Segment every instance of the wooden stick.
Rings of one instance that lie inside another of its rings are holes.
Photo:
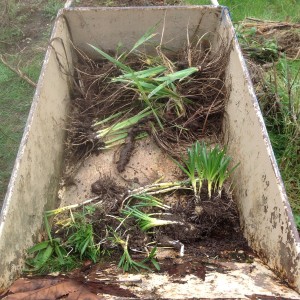
[[[4,58],[3,59],[3,55],[0,55],[1,62],[12,71],[15,73],[24,80],[28,83],[35,88],[36,88],[37,84],[34,82],[18,68],[18,69],[15,68],[8,64],[10,63],[6,62]]]
[[[100,197],[101,196],[98,196],[91,198],[84,201],[80,203],[70,205],[62,207],[60,207],[56,209],[48,211],[46,211],[46,215],[49,216],[55,215],[65,211],[70,210],[72,209],[81,207],[91,203],[92,202],[99,199]],[[104,201],[100,201],[96,203],[98,204],[103,202]]]
[[[295,23],[282,22],[266,21],[260,20],[262,21],[250,22],[242,22],[243,27],[256,27],[263,31],[265,31],[273,29],[295,28],[300,28],[300,24],[293,24]]]
[[[247,20],[256,21],[256,22],[269,23],[279,23],[277,21],[273,21],[260,19],[251,17],[246,17]]]

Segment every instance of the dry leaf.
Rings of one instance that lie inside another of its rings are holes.
[[[98,300],[104,298],[96,295],[89,291],[84,287],[82,283],[76,281],[63,278],[56,278],[34,279],[25,279],[21,278],[14,283],[9,290],[9,294],[6,299],[7,300],[52,300],[61,299],[61,297],[65,297],[70,300],[78,300],[82,299],[87,300]]]

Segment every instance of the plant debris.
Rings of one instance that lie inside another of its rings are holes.
[[[217,146],[210,150],[203,144],[196,142],[188,151],[190,160],[185,162],[190,170],[198,170],[191,178],[184,178],[180,181],[154,183],[134,189],[130,189],[118,185],[107,175],[102,176],[90,187],[98,196],[85,201],[85,205],[81,204],[66,206],[45,213],[45,222],[48,239],[30,248],[28,252],[34,257],[27,259],[28,273],[47,273],[59,270],[68,271],[76,266],[76,262],[88,259],[94,262],[111,257],[120,257],[118,266],[126,272],[156,269],[161,270],[156,257],[158,248],[167,246],[177,250],[179,256],[184,256],[185,250],[185,245],[196,243],[211,236],[215,236],[221,233],[223,237],[229,237],[234,233],[241,237],[239,223],[238,212],[226,182],[227,177],[234,169],[228,170],[227,166],[230,160],[225,151]],[[52,229],[50,229],[48,218],[54,216]],[[174,199],[170,203],[166,198],[170,196]],[[212,158],[214,164],[209,163]],[[198,183],[195,188],[193,182]]]
[[[155,139],[157,145],[174,157],[178,157],[197,139],[208,137],[212,140],[217,141],[222,139],[222,126],[225,106],[228,96],[229,83],[225,84],[225,73],[230,51],[230,42],[221,40],[217,49],[213,49],[208,40],[204,38],[191,40],[183,50],[175,54],[162,51],[162,45],[156,47],[157,56],[151,56],[138,52],[137,48],[152,38],[155,34],[152,30],[145,34],[133,47],[130,51],[113,56],[93,46],[99,54],[99,60],[93,61],[77,48],[78,62],[75,72],[74,94],[68,131],[67,153],[71,161],[82,159],[94,153],[123,144],[117,165],[118,171],[123,172],[134,148],[134,142],[142,132],[151,136]]]
[[[138,40],[131,50],[118,49],[115,53],[106,52],[94,46],[90,46],[99,54],[99,60],[93,60],[76,48],[78,63],[75,68],[74,81],[74,98],[72,102],[67,142],[67,169],[73,164],[86,161],[91,156],[100,156],[105,152],[113,152],[116,166],[110,170],[115,176],[104,173],[90,185],[93,197],[79,204],[70,205],[46,212],[45,222],[48,239],[30,248],[26,272],[37,274],[67,271],[77,266],[77,262],[89,261],[96,263],[110,261],[126,272],[138,273],[167,270],[160,256],[165,247],[173,249],[178,257],[189,257],[198,253],[200,247],[208,238],[227,239],[232,245],[235,235],[241,249],[248,249],[239,226],[238,210],[231,194],[229,176],[237,166],[228,167],[231,159],[226,153],[226,148],[219,145],[222,140],[222,127],[226,102],[229,94],[230,83],[225,83],[225,74],[231,48],[231,43],[220,38],[216,49],[204,36],[188,39],[186,47],[176,53],[163,50],[163,45],[155,46],[156,56],[151,56],[137,50],[156,35],[152,28]],[[146,139],[156,144],[162,152],[167,152],[178,174],[173,181],[155,180],[142,185],[137,177],[132,183],[124,177],[136,150],[136,145],[146,143]],[[206,277],[201,262],[198,271],[200,278]],[[122,184],[116,180],[115,174],[122,179]],[[196,268],[188,263],[189,268]],[[73,175],[66,173],[66,177]]]
[[[247,18],[246,21],[240,22],[237,28],[240,40],[245,56],[250,58],[257,62],[262,63],[277,61],[279,57],[283,55],[290,59],[295,60],[300,58],[300,28],[299,24],[284,22],[280,22],[261,20],[259,19]]]

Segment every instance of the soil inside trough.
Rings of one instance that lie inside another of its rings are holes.
[[[114,159],[115,153],[111,151],[90,156],[79,169],[73,179],[73,185],[64,186],[61,190],[61,207],[84,201],[99,196],[93,203],[98,203],[98,213],[92,216],[94,227],[105,229],[103,222],[112,226],[117,226],[111,216],[107,218],[107,214],[118,216],[126,194],[130,191],[139,189],[163,178],[165,182],[172,182],[182,177],[182,172],[166,154],[149,138],[142,141],[138,141],[134,152],[124,172],[119,173]],[[172,225],[158,227],[152,235],[137,231],[135,227],[127,231],[130,237],[133,248],[143,249],[146,240],[150,242],[157,241],[160,245],[171,247],[170,241],[177,240],[192,247],[196,245],[204,245],[206,255],[218,256],[222,250],[234,251],[246,249],[246,243],[242,235],[239,225],[238,211],[230,193],[224,189],[220,198],[217,192],[210,200],[207,195],[206,185],[202,190],[202,201],[196,205],[192,193],[188,190],[171,192],[159,197],[164,198],[164,203],[170,206],[168,212],[172,215],[163,218],[180,223]],[[97,235],[103,238],[105,234],[101,235],[98,228]],[[163,211],[158,209],[150,211],[158,213]]]

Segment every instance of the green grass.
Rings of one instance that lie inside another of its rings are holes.
[[[0,27],[0,31],[1,43],[5,44],[13,43],[14,39],[19,38],[23,36],[22,30],[19,27],[15,26],[10,26],[12,27]],[[0,45],[1,47],[1,44]]]
[[[95,238],[96,234],[94,232],[91,218],[96,209],[91,206],[85,206],[81,211],[77,211],[72,214],[70,210],[70,218],[68,218],[64,228],[60,228],[60,234],[58,234],[51,229],[48,219],[48,216],[54,216],[53,211],[49,211],[45,213],[45,227],[48,237],[48,239],[38,243],[31,247],[27,252],[29,256],[26,261],[26,267],[24,271],[37,274],[45,274],[58,271],[68,271],[78,266],[86,259],[90,259],[95,263],[99,258],[101,254],[100,245],[95,243]]]
[[[1,63],[0,64],[0,80],[1,84],[0,95],[0,121],[1,119],[0,128],[0,203],[1,205],[1,200],[4,196],[10,175],[19,146],[27,116],[29,111],[34,90],[29,84],[25,82],[18,76]],[[23,70],[35,80],[37,79],[40,69],[40,63],[37,61]]]
[[[259,98],[262,110],[264,114],[266,124],[272,144],[285,185],[294,214],[300,215],[300,205],[299,201],[300,189],[300,104],[300,60],[293,61],[281,58],[277,64],[276,71],[272,70],[265,75],[268,92],[265,96]],[[274,99],[269,97],[277,94],[280,102],[274,106]]]
[[[0,34],[0,54],[6,54],[5,57],[11,66],[20,68],[23,73],[30,77],[33,81],[37,82],[45,52],[40,48],[45,48],[49,38],[49,22],[56,14],[59,5],[62,6],[65,1],[57,1],[30,0],[28,1],[9,1],[8,13],[1,19]],[[17,153],[32,100],[34,92],[34,88],[0,62],[0,168],[0,209],[6,192],[7,186]],[[32,23],[33,18],[38,19],[38,14],[43,14],[44,28],[41,28],[38,35],[30,36],[34,29]],[[28,44],[22,41],[27,37],[32,38]]]
[[[235,0],[218,0],[220,5],[228,6],[230,10],[233,21],[239,21],[243,20],[247,17],[253,17],[261,19],[271,20],[276,21],[285,21],[300,22],[300,0]],[[200,5],[211,4],[211,1],[201,0],[185,0],[184,2],[189,4]]]
[[[228,6],[230,8],[231,14],[233,21],[240,21],[247,17],[253,17],[261,19],[271,20],[276,21],[287,21],[300,22],[300,2],[297,0],[246,0],[242,1],[238,0],[225,0],[218,2],[222,5]]]
[[[43,10],[43,13],[44,15],[52,20],[56,17],[58,10],[62,8],[64,5],[64,0],[63,2],[58,0],[49,0],[51,1],[47,1],[45,6]]]

